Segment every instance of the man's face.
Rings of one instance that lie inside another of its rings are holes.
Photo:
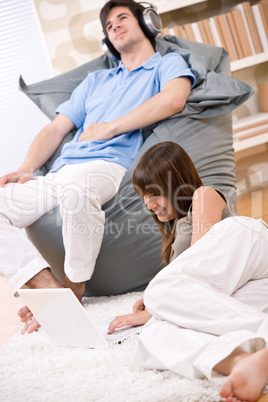
[[[131,48],[132,45],[146,38],[136,18],[130,10],[126,7],[113,7],[107,16],[106,25],[106,29],[108,37],[110,41],[119,53],[126,51]]]

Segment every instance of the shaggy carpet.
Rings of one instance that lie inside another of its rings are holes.
[[[132,358],[133,349],[138,335],[126,340],[122,343],[111,346],[106,346],[96,349],[85,349],[61,347],[55,347],[45,333],[41,330],[30,335],[17,334],[6,344],[0,350],[0,402],[36,402],[47,401],[65,402],[78,401],[89,402],[93,401],[108,402],[216,402],[221,400],[218,394],[218,387],[205,380],[189,380],[169,371],[147,370],[138,366]],[[82,299],[86,309],[95,318],[100,320],[117,315],[130,312],[135,301],[141,297],[142,293],[137,292],[120,296]]]

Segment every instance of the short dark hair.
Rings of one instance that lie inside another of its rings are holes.
[[[133,0],[109,0],[103,7],[100,12],[100,20],[102,25],[103,31],[105,36],[108,36],[107,33],[106,27],[107,17],[111,9],[115,7],[126,7],[131,11],[138,21],[140,24],[140,19],[143,12],[145,8],[141,3],[136,2]],[[147,38],[150,40],[153,47],[155,50],[155,38]],[[141,26],[142,29],[145,35],[148,37],[146,33]]]

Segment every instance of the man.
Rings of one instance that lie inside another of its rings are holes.
[[[117,69],[101,70],[91,74],[77,87],[68,101],[59,106],[56,118],[41,131],[34,140],[21,167],[17,170],[0,178],[0,215],[1,269],[5,275],[9,284],[15,291],[25,284],[32,288],[70,287],[81,301],[85,288],[85,281],[90,280],[101,244],[104,221],[104,213],[100,207],[114,196],[124,175],[142,144],[141,128],[166,118],[181,111],[184,107],[195,79],[184,60],[178,54],[170,54],[163,57],[156,53],[150,40],[143,31],[138,20],[145,7],[131,0],[123,1],[108,1],[101,11],[103,29],[107,38],[120,55],[121,61]],[[19,229],[27,226],[59,204],[63,222],[63,238],[65,249],[65,279],[61,285],[53,276],[47,263]],[[75,128],[79,130],[72,141],[64,146],[61,155],[56,161],[48,175],[44,177],[33,178],[33,173],[47,161],[57,148],[65,136]],[[29,333],[36,329],[39,325],[26,306],[18,312],[22,321],[26,323],[24,330]],[[81,230],[71,230],[80,226],[89,221],[92,228],[96,228],[91,236]]]

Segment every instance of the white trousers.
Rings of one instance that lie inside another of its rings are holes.
[[[218,223],[202,238],[156,275],[145,290],[144,301],[146,307],[153,317],[146,325],[137,343],[134,353],[136,360],[145,368],[168,369],[190,378],[207,378],[216,382],[221,382],[223,377],[213,371],[213,367],[225,358],[239,346],[247,352],[254,352],[264,347],[268,341],[268,230],[267,225],[262,221],[244,217],[230,217]],[[248,294],[251,304],[245,304]]]
[[[127,169],[117,164],[99,160],[90,162],[65,166],[55,173],[50,173],[45,176],[39,176],[23,184],[11,183],[0,189],[0,270],[5,276],[11,288],[15,291],[48,265],[41,255],[20,229],[29,225],[46,213],[59,205],[63,222],[62,231],[65,250],[65,259],[64,270],[69,279],[74,282],[81,282],[89,280],[94,270],[95,262],[99,252],[103,236],[105,215],[101,208],[103,204],[110,200],[116,193]]]

